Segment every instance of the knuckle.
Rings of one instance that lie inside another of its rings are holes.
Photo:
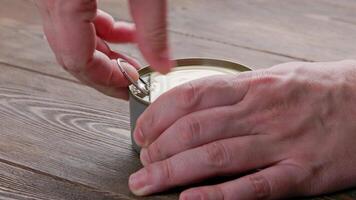
[[[219,169],[224,168],[226,168],[230,166],[232,158],[230,153],[228,150],[221,142],[218,141],[204,146],[203,145],[203,149],[206,154],[207,164],[211,167]]]
[[[248,81],[243,81],[237,78],[238,79],[233,79],[233,81],[231,81],[231,86],[232,92],[230,93],[234,94],[235,103],[238,103],[244,100],[248,93],[250,89],[250,82]]]
[[[181,139],[181,141],[182,145],[186,146],[190,146],[195,141],[199,140],[199,136],[201,135],[201,121],[198,119],[194,117],[190,117],[189,119],[182,120],[181,124],[184,124],[181,126],[183,126],[180,139]]]
[[[249,81],[249,83],[251,86],[255,86],[269,84],[276,82],[278,80],[278,76],[271,70],[267,70],[269,69],[265,70],[261,70],[252,72],[250,72],[246,75]]]
[[[77,64],[81,62],[82,61],[79,61],[73,58],[71,58],[68,56],[63,55],[62,58],[61,63],[60,63],[65,70],[75,74],[79,74],[82,70],[82,64]]]
[[[165,185],[174,185],[175,177],[173,169],[173,167],[170,160],[168,159],[161,162],[160,169],[162,177],[162,183]]]
[[[266,71],[262,72],[256,75],[252,81],[252,84],[257,85],[262,85],[275,83],[277,80],[278,82],[278,80],[277,76],[270,74]]]
[[[65,17],[66,16],[70,16],[74,14],[80,18],[82,20],[87,20],[91,21],[92,20],[96,17],[97,7],[97,1],[95,0],[84,0],[66,1],[56,0],[56,5],[58,5],[58,9],[57,11],[59,16]],[[79,15],[76,14],[80,13],[79,14]]]
[[[247,176],[247,179],[250,183],[254,191],[255,196],[256,198],[254,199],[262,200],[269,199],[271,195],[272,190],[271,185],[267,179],[262,175],[258,174],[255,174]]]
[[[208,83],[205,78],[197,80],[198,83],[206,85],[210,88],[217,90],[233,90],[235,87],[235,83],[236,83],[234,78],[238,76],[236,75],[226,75],[222,76],[221,75],[217,75],[209,77],[210,81]]]
[[[271,74],[268,70],[264,72],[256,73],[252,78],[248,80],[248,91],[253,97],[264,95],[270,97],[274,97],[280,94],[281,93],[276,92],[277,89],[282,89],[282,88],[284,84],[280,84],[284,82],[283,81],[282,76]],[[270,98],[266,98],[270,100],[272,99]]]
[[[198,93],[197,88],[193,82],[189,82],[184,84],[178,88],[177,93],[179,90],[179,99],[180,101],[178,103],[182,109],[186,109],[189,110],[193,108],[197,105],[199,104],[200,100]]]
[[[298,181],[294,182],[296,192],[305,195],[315,195],[320,193],[324,191],[320,190],[322,188],[323,177],[321,172],[324,170],[324,166],[319,164],[313,165],[311,160],[315,160],[315,156],[304,156],[305,158],[300,162],[304,164],[300,164],[291,162],[283,165],[287,166],[297,174],[298,174]]]
[[[213,186],[212,189],[212,191],[214,199],[219,200],[224,200],[228,199],[227,195],[225,195],[224,191],[221,187],[217,185],[218,186]],[[205,198],[208,199],[210,198]]]
[[[154,149],[153,151],[154,148],[151,144],[146,150],[146,158],[144,159],[148,159],[145,161],[148,161],[150,163],[154,162],[154,157],[153,159],[154,152],[153,154]],[[141,157],[141,154],[140,155]]]
[[[147,150],[147,154],[150,159],[150,161],[154,162],[155,161],[165,158],[165,156],[164,156],[162,151],[160,147],[159,149],[159,145],[155,142],[153,143],[149,146]]]
[[[200,199],[205,200],[211,199],[218,200],[224,200],[229,199],[228,195],[226,194],[225,193],[222,187],[218,185],[214,185],[216,186],[209,186],[201,188],[199,188],[195,189],[195,193],[199,194],[200,198]]]

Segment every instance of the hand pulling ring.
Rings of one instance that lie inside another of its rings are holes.
[[[148,85],[140,76],[139,80],[135,81],[131,78],[129,74],[125,71],[122,65],[123,62],[128,63],[127,61],[119,58],[115,61],[117,61],[117,64],[120,70],[124,76],[131,84],[135,86],[136,89],[146,96],[147,95],[149,95],[149,92]]]

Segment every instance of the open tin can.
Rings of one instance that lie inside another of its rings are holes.
[[[139,70],[140,80],[129,86],[129,100],[130,112],[131,134],[131,138],[134,149],[138,152],[140,152],[140,148],[134,141],[133,133],[136,125],[136,121],[146,108],[162,94],[167,91],[186,82],[201,78],[207,77],[213,75],[236,74],[240,72],[252,70],[247,67],[237,63],[222,60],[199,58],[190,58],[186,59],[180,59],[176,60],[176,66],[170,73],[163,75],[152,71],[148,66]]]

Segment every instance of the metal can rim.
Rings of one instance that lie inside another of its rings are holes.
[[[250,71],[252,70],[248,67],[244,65],[231,61],[218,59],[206,58],[186,58],[182,59],[176,59],[175,61],[177,65],[176,64],[177,67],[190,66],[209,65],[219,67],[227,68],[237,70],[242,72],[245,71]],[[138,71],[139,75],[140,76],[153,72],[150,68],[150,66],[145,66]],[[150,103],[144,100],[133,94],[131,90],[129,88],[129,94],[134,98],[145,105],[149,105]]]

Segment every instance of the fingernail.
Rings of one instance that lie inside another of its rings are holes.
[[[141,196],[146,194],[147,193],[146,189],[147,190],[148,183],[147,182],[147,173],[146,169],[142,169],[137,172],[131,175],[129,179],[129,186],[132,192],[136,195]]]
[[[182,194],[180,200],[200,200],[202,199],[200,194],[196,192],[186,192]]]
[[[149,155],[148,152],[147,148],[142,148],[140,152],[140,159],[143,166],[145,166],[149,164],[150,162],[151,164],[151,160]]]
[[[144,136],[140,128],[137,127],[134,132],[134,137],[136,144],[137,144],[142,147],[144,143],[145,138],[144,137]]]
[[[124,63],[123,66],[124,69],[133,80],[136,81],[139,79],[139,75],[137,71],[132,65],[128,63]]]

